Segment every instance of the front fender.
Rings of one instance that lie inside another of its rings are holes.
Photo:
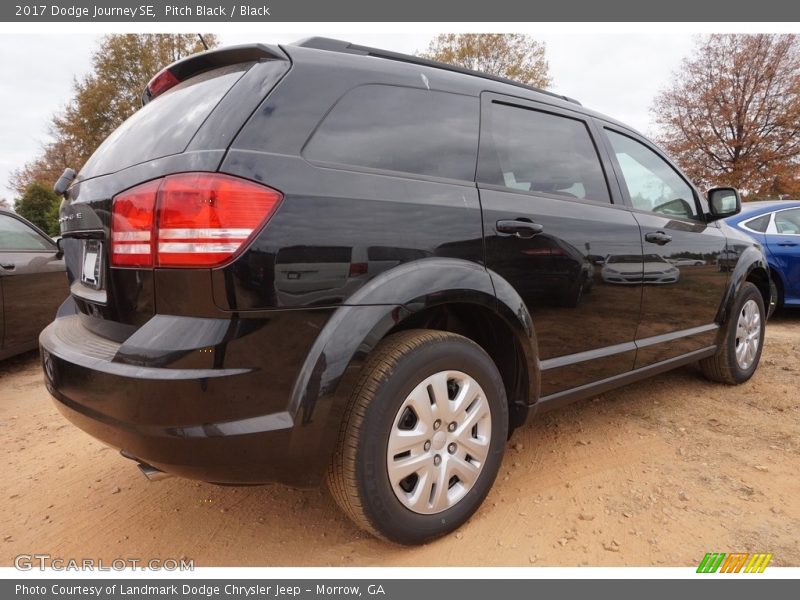
[[[479,305],[490,310],[509,325],[525,355],[528,368],[532,399],[538,395],[538,365],[535,348],[535,337],[530,316],[523,302],[509,284],[480,265],[464,260],[432,257],[401,265],[376,277],[347,300],[348,304],[338,308],[323,328],[309,352],[294,386],[288,409],[304,433],[293,437],[292,444],[303,444],[307,452],[314,448],[322,456],[330,457],[337,442],[342,416],[358,379],[364,362],[370,353],[389,331],[417,312],[438,305],[455,303]],[[320,465],[323,469],[328,465],[326,460]]]

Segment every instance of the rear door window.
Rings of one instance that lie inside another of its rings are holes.
[[[137,111],[105,140],[82,169],[82,177],[87,178],[114,172],[133,165],[184,151],[194,135],[227,92],[231,89],[252,63],[243,63],[208,71],[182,82],[158,97]]]
[[[800,208],[780,211],[775,214],[775,226],[778,234],[800,235]]]
[[[586,123],[578,119],[542,111],[494,102],[489,107],[488,137],[481,140],[481,148],[478,178],[481,183],[508,188],[512,190],[601,202],[610,202],[610,195],[601,162]]]
[[[423,89],[376,84],[359,86],[351,90],[338,101],[324,119],[305,146],[303,153],[307,160],[452,179],[473,181],[477,156],[479,119],[479,98]]]

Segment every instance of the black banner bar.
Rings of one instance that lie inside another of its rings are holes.
[[[446,22],[598,22],[674,21],[679,22],[773,22],[800,21],[800,3],[783,0],[762,0],[758,2],[677,0],[666,2],[644,2],[640,0],[574,0],[567,2],[500,0],[483,1],[479,0],[407,0],[387,2],[372,0],[209,0],[192,1],[116,0],[69,0],[20,2],[0,3],[0,20],[14,22],[301,22],[371,22],[375,21]]]
[[[755,576],[733,578],[719,575],[699,575],[692,579],[652,580],[644,579],[615,580],[609,579],[592,580],[494,579],[490,580],[394,579],[364,579],[290,580],[270,579],[254,580],[194,579],[190,580],[150,579],[123,580],[119,579],[7,580],[0,582],[0,598],[20,600],[84,600],[93,598],[103,600],[182,600],[202,598],[209,600],[260,600],[290,598],[309,600],[372,598],[378,600],[404,600],[438,598],[457,598],[461,600],[485,600],[491,598],[509,600],[551,597],[590,598],[646,598],[650,600],[673,600],[677,598],[724,597],[728,600],[750,600],[756,597],[781,598],[790,596],[790,587],[796,582]]]

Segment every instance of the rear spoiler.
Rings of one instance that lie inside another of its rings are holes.
[[[221,48],[194,54],[173,63],[164,68],[150,80],[142,94],[141,100],[143,106],[179,83],[204,72],[221,67],[248,62],[255,62],[263,60],[288,60],[287,56],[276,46],[271,46],[260,44],[249,44]]]

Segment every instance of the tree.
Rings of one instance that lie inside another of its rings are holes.
[[[20,215],[29,220],[51,236],[59,235],[58,212],[61,198],[49,188],[39,183],[31,183],[20,198],[15,202],[15,211]]]
[[[68,166],[78,170],[104,139],[141,106],[141,95],[147,83],[160,69],[174,61],[204,49],[196,34],[116,34],[103,37],[93,57],[92,71],[73,85],[73,96],[63,111],[52,118],[51,133],[53,140],[44,146],[41,155],[13,173],[11,177],[11,186],[21,195],[33,181],[50,187]],[[204,39],[210,48],[218,44],[216,36],[204,33]]]
[[[431,41],[427,49],[421,56],[425,58],[442,62],[511,79],[528,85],[544,88],[551,84],[548,63],[545,56],[546,46],[525,34],[440,34]]]
[[[11,203],[5,198],[0,198],[0,210],[10,210],[11,208]]]
[[[705,186],[728,185],[740,188],[747,196],[766,198],[800,194],[800,45],[797,35],[726,35],[709,35],[700,41],[693,55],[684,60],[672,83],[657,95],[652,111],[660,129],[657,139],[696,182]]]

